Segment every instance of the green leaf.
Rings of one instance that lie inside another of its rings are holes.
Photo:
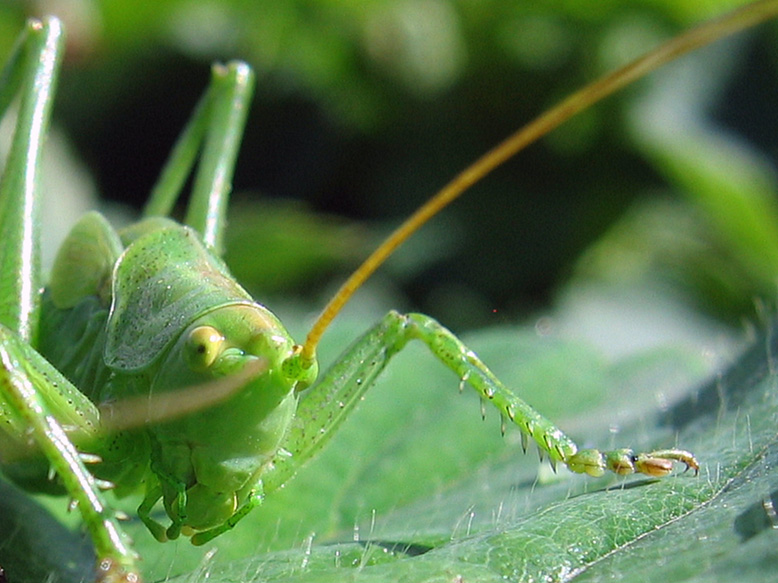
[[[656,390],[664,391],[663,378],[692,388],[701,371],[700,357],[683,351],[654,350],[613,363],[588,344],[538,336],[534,329],[500,327],[473,335],[466,340],[507,381],[585,445],[653,447],[680,445],[695,452],[702,465],[699,477],[682,473],[662,480],[609,478],[592,480],[538,466],[536,455],[522,455],[517,431],[509,427],[504,439],[499,436],[497,415],[487,409],[486,424],[479,419],[477,398],[467,391],[458,396],[456,379],[418,346],[401,355],[324,452],[234,530],[201,549],[182,541],[162,545],[151,539],[128,504],[130,530],[142,556],[147,581],[226,581],[575,581],[624,580],[635,581],[722,580],[744,566],[755,581],[767,578],[776,536],[761,501],[775,488],[776,418],[778,402],[770,365],[775,353],[774,330],[757,340],[722,379],[717,379],[659,416]],[[357,306],[328,339],[334,351],[365,322]],[[8,548],[41,564],[40,549],[30,550],[18,534],[0,547],[0,564],[6,566]],[[47,555],[61,557],[81,536],[59,532]],[[42,532],[47,529],[21,516],[3,532]],[[64,581],[70,581],[64,563],[53,572]],[[63,508],[61,498],[46,504]],[[16,575],[14,581],[40,580]],[[609,436],[613,424],[622,430]]]
[[[744,300],[750,302],[754,296],[773,297],[775,286],[775,274],[778,269],[778,185],[774,166],[764,152],[722,123],[711,120],[708,113],[717,109],[715,96],[720,91],[721,79],[742,73],[731,55],[738,54],[737,40],[733,39],[730,43],[707,48],[709,66],[702,62],[702,54],[695,54],[668,67],[663,76],[652,77],[648,82],[649,90],[631,108],[628,125],[634,141],[647,161],[667,179],[677,197],[686,203],[685,214],[664,204],[665,226],[654,230],[660,234],[660,242],[652,245],[651,250],[656,254],[670,257],[665,263],[682,263],[688,273],[679,276],[688,279],[700,276],[709,283],[714,282],[709,301],[722,303],[722,296],[739,297],[741,304],[736,312],[738,318],[749,308],[741,306]],[[710,59],[711,53],[720,58]]]
[[[328,543],[327,536],[305,537],[317,527],[301,525],[296,546],[227,563],[219,562],[221,550],[201,567],[202,576],[209,572],[209,581],[505,581],[639,581],[726,580],[744,565],[755,581],[767,579],[776,536],[761,503],[775,485],[776,438],[775,423],[778,401],[770,365],[777,348],[770,334],[756,342],[724,378],[715,380],[664,414],[657,425],[643,417],[642,427],[618,434],[619,441],[648,443],[653,446],[673,445],[676,431],[679,443],[694,450],[702,464],[700,475],[683,474],[660,480],[641,479],[589,481],[564,475],[549,484],[512,458],[515,446],[487,455],[488,459],[464,475],[372,517],[366,502],[359,531],[360,542]],[[603,433],[601,411],[587,414],[586,433]],[[430,466],[435,466],[448,445],[441,439],[440,449],[424,452]],[[326,498],[320,504],[334,514],[342,504],[342,500]],[[304,473],[289,488],[290,493],[301,481],[308,487],[317,482]],[[412,440],[417,438],[406,417],[400,417]],[[459,443],[465,445],[477,436],[461,432]],[[414,480],[424,481],[425,476],[408,476],[408,487],[414,491]],[[355,533],[344,532],[333,540],[348,541]],[[460,417],[445,417],[452,426],[463,422]],[[362,460],[355,456],[351,462],[360,467]]]

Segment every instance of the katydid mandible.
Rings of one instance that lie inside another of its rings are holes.
[[[214,66],[211,84],[176,145],[139,223],[116,232],[99,213],[86,214],[63,243],[44,293],[40,293],[36,194],[37,170],[62,51],[62,26],[54,19],[30,22],[0,79],[0,116],[18,93],[20,104],[17,127],[0,189],[0,300],[0,453],[4,474],[29,490],[67,494],[77,505],[98,553],[98,576],[105,581],[139,581],[135,553],[101,491],[109,486],[120,496],[146,488],[137,514],[160,542],[184,535],[200,545],[229,530],[323,446],[389,361],[408,341],[416,339],[520,430],[524,445],[531,438],[553,463],[562,463],[572,471],[598,476],[606,471],[666,476],[677,462],[698,471],[695,456],[678,448],[650,452],[581,450],[569,437],[504,386],[452,333],[426,315],[390,313],[351,346],[331,369],[319,377],[314,350],[327,326],[350,296],[392,251],[440,209],[501,162],[577,112],[666,61],[723,34],[714,25],[680,37],[646,57],[578,93],[478,162],[404,224],[344,285],[323,312],[303,345],[295,344],[278,319],[234,281],[220,257],[231,177],[253,85],[253,72],[243,62]],[[199,153],[200,159],[184,225],[167,218]],[[729,33],[767,17],[763,14],[731,20]],[[185,411],[174,404],[179,394],[203,399]],[[161,503],[169,521],[161,525],[150,513]]]

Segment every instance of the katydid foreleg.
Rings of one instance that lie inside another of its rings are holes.
[[[402,314],[392,311],[350,347],[338,362],[329,369],[301,400],[291,430],[279,453],[263,476],[264,491],[269,493],[287,481],[304,461],[312,456],[324,445],[392,358],[411,340],[419,340],[428,347],[432,354],[458,375],[462,383],[470,385],[484,401],[492,403],[500,412],[504,422],[509,420],[520,429],[525,450],[528,438],[533,439],[541,451],[547,454],[552,464],[561,462],[574,472],[598,476],[608,470],[621,475],[636,473],[662,477],[672,471],[673,462],[679,462],[696,471],[700,468],[692,453],[676,449],[665,449],[647,453],[635,453],[628,448],[602,452],[592,449],[581,450],[566,434],[501,383],[479,358],[452,333],[430,317],[422,314]]]

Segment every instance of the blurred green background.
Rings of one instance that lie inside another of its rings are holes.
[[[159,0],[155,2],[53,1],[0,3],[0,59],[8,51],[26,16],[54,12],[66,21],[68,51],[53,119],[93,178],[102,198],[138,207],[143,202],[170,147],[207,83],[211,61],[244,58],[258,71],[258,89],[236,173],[228,259],[238,278],[268,304],[293,293],[319,305],[339,280],[396,224],[469,162],[566,94],[693,24],[746,2],[707,0],[515,1],[429,0],[353,1]],[[548,305],[562,285],[572,280],[667,283],[702,310],[733,324],[752,312],[754,297],[773,297],[778,255],[778,227],[772,162],[776,152],[776,26],[769,24],[692,56],[587,112],[524,153],[476,187],[420,233],[378,277],[403,306],[430,313],[458,330],[522,317]]]

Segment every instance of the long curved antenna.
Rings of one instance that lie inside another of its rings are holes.
[[[299,354],[303,365],[310,365],[314,362],[316,347],[326,329],[352,296],[397,248],[429,220],[473,185],[507,160],[578,113],[652,71],[684,54],[778,15],[778,0],[763,0],[738,9],[723,16],[702,24],[671,40],[636,60],[580,89],[497,145],[459,174],[398,227],[346,280],[325,307],[313,325]]]

